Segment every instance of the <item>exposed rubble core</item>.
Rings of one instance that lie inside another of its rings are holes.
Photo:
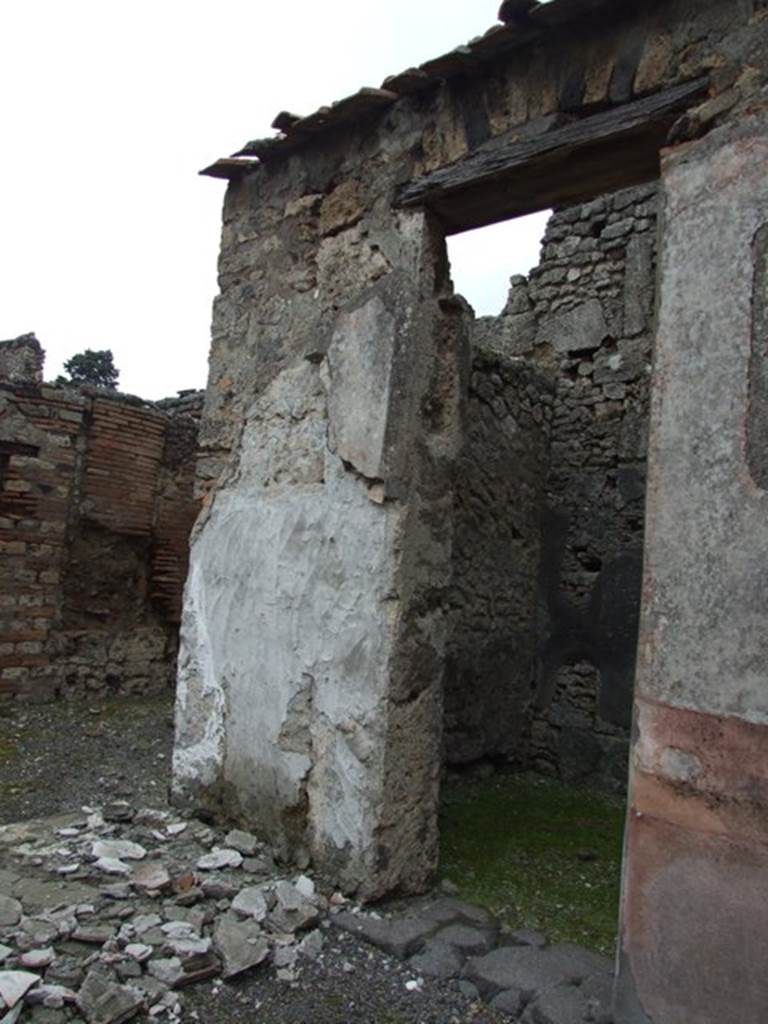
[[[0,344],[0,551],[0,695],[40,701],[94,691],[138,692],[170,686],[173,682],[182,587],[186,574],[188,535],[198,509],[192,495],[198,424],[202,398],[198,393],[155,404],[98,389],[42,384],[43,352],[33,335]]]

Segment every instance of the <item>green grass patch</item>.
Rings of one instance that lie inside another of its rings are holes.
[[[19,745],[16,737],[5,733],[0,729],[0,761],[6,761],[18,756],[19,752]]]
[[[613,952],[617,928],[623,832],[625,809],[622,801],[537,776],[504,773],[485,779],[461,779],[444,784],[441,811],[441,875],[458,886],[461,898],[488,907],[512,928],[535,928],[545,932],[552,941],[572,941],[609,955]]]

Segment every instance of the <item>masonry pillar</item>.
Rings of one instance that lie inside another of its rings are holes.
[[[666,156],[663,171],[665,209],[660,260],[660,301],[651,424],[646,553],[629,818],[626,849],[617,1012],[619,1024],[763,1024],[768,1006],[768,653],[768,139],[768,118],[764,109]]]
[[[288,857],[307,850],[317,868],[343,887],[368,897],[423,888],[436,862],[444,618],[441,597],[450,575],[452,493],[448,479],[458,443],[458,402],[464,354],[461,310],[440,294],[442,241],[422,213],[394,213],[381,202],[374,213],[366,206],[366,183],[348,179],[328,191],[303,194],[289,182],[282,194],[279,174],[256,176],[229,187],[208,396],[203,423],[203,472],[214,480],[207,508],[194,534],[182,629],[174,777],[176,799],[238,820],[269,838]],[[219,459],[217,474],[205,468]]]

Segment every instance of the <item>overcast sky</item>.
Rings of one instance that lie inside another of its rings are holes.
[[[481,33],[495,22],[498,0],[390,0],[380,5],[364,0],[216,0],[34,0],[0,2],[0,176],[0,340],[35,330],[47,352],[46,377],[55,378],[64,359],[85,348],[111,348],[121,373],[120,388],[152,399],[204,385],[224,183],[197,176],[196,171],[252,138],[270,134],[270,121],[281,108],[304,114],[367,85],[379,86],[385,76],[435,56]],[[535,265],[542,224],[540,214],[528,227],[520,221],[483,231],[480,243],[468,235],[452,241],[453,280],[480,313],[497,312],[503,303],[509,275]]]

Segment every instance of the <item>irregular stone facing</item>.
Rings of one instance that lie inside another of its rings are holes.
[[[633,9],[631,20],[612,24],[609,0],[592,0],[587,8],[577,3],[544,4],[531,0],[504,0],[499,16],[505,26],[495,25],[454,50],[386,78],[379,89],[365,88],[303,117],[281,111],[271,126],[280,132],[273,138],[251,140],[233,155],[217,161],[201,173],[237,181],[258,171],[260,162],[275,166],[291,158],[320,163],[320,154],[332,148],[334,137],[365,139],[378,129],[379,136],[391,137],[393,117],[405,138],[389,142],[390,160],[404,160],[409,139],[404,128],[417,128],[423,143],[413,170],[405,163],[403,178],[418,179],[426,172],[447,166],[500,134],[521,140],[556,126],[564,114],[588,114],[592,105],[603,107],[641,97],[725,65],[724,73],[716,79],[715,97],[681,120],[700,129],[740,101],[744,103],[756,82],[747,80],[732,88],[740,67],[730,62],[757,58],[762,43],[759,20],[762,0],[754,7],[730,6],[725,13],[710,4],[677,8],[661,20],[651,8]],[[589,191],[590,176],[607,173],[604,167],[590,167],[581,178],[576,167],[571,173],[574,191]],[[583,42],[588,19],[599,32],[599,48]],[[351,176],[358,177],[361,168],[352,165]],[[610,162],[622,165],[621,151]],[[488,212],[474,209],[476,220]],[[629,169],[638,158],[633,149]],[[529,202],[536,199],[534,182]],[[546,182],[551,190],[551,169]],[[502,218],[504,208],[493,211]],[[754,9],[755,21],[747,22]]]
[[[208,424],[204,432],[200,482],[219,480],[193,543],[184,651],[181,659],[173,788],[179,801],[212,808],[223,792],[237,799],[228,810],[241,821],[257,820],[276,848],[297,858],[302,851],[330,872],[344,890],[369,898],[399,886],[403,891],[422,890],[436,863],[441,653],[446,625],[436,593],[448,581],[451,522],[447,487],[452,452],[458,440],[458,391],[466,339],[459,336],[438,355],[431,344],[432,325],[454,320],[438,303],[432,226],[422,214],[396,214],[374,204],[363,219],[332,234],[322,234],[316,197],[333,193],[340,181],[328,179],[310,194],[281,193],[282,220],[254,231],[254,211],[245,197],[234,199],[232,214],[247,234],[246,250],[223,252],[218,338],[249,320],[236,368],[223,366],[233,350],[228,342],[213,354]],[[263,701],[252,700],[253,615],[263,616],[259,658],[264,674]],[[243,258],[264,264],[244,293],[232,272]],[[279,319],[249,313],[267,296]],[[284,632],[296,616],[305,624],[292,639]],[[408,666],[415,650],[422,661],[417,675]],[[298,260],[284,258],[302,236]],[[379,743],[385,735],[396,748],[384,754]],[[274,306],[274,287],[289,289]],[[219,391],[217,382],[228,378],[234,387]],[[415,515],[421,524],[418,537],[411,530]],[[402,256],[410,269],[392,266]],[[221,585],[236,576],[237,589]]]
[[[582,129],[579,115],[637,100],[636,113],[674,85],[676,97],[711,92],[720,112],[697,110],[674,137],[727,115],[727,92],[744,108],[764,80],[765,19],[746,2],[679,3],[662,25],[654,5],[635,5],[625,17],[584,22],[587,49],[580,32],[568,37],[566,2],[537,6],[530,19],[547,32],[498,32],[394,82],[405,92],[363,93],[309,119],[281,117],[287,137],[245,147],[260,159],[241,169],[227,192],[199,481],[210,493],[193,545],[180,682],[174,789],[180,799],[214,808],[261,824],[282,851],[306,850],[350,892],[419,891],[435,866],[440,701],[453,525],[450,504],[466,364],[458,346],[441,233],[493,218],[480,193],[474,210],[428,212],[393,205],[403,185],[455,164],[483,145],[491,163],[510,139],[545,146],[564,118]],[[569,555],[561,572],[559,541],[571,525],[558,520],[549,530],[543,669],[536,710],[548,711],[558,687],[583,691],[560,723],[544,715],[532,746],[541,765],[580,778],[622,778],[632,659],[632,614],[639,559],[597,562],[597,528],[565,540]],[[628,383],[609,360],[642,355],[641,307],[627,302],[626,325],[611,320],[599,295],[613,288],[614,257],[641,224],[616,205],[597,237],[573,233],[554,258],[566,260],[593,241],[599,269],[571,307],[556,286],[572,284],[581,266],[555,266],[547,319],[598,303],[617,351],[599,350],[591,386],[607,388],[591,408],[565,395],[561,410],[591,423],[590,457],[603,458],[599,433],[612,430]],[[654,175],[666,131],[663,120],[636,150],[618,144],[614,160],[589,161],[576,182],[566,160],[558,204],[601,187]],[[642,474],[633,456],[606,482],[605,465],[581,475],[595,520],[611,504],[641,505]],[[575,650],[588,649],[576,672],[564,643],[569,618],[577,620]],[[582,727],[582,705],[594,707],[596,690],[601,728]],[[629,262],[642,276],[649,261],[641,245]],[[252,695],[257,662],[262,706],[254,713]],[[409,94],[420,80],[432,90],[429,98]],[[553,513],[565,518],[568,502],[562,494]],[[253,620],[260,621],[258,653],[253,649]],[[456,78],[477,59],[477,74]],[[625,521],[638,542],[638,518]]]
[[[591,353],[598,349],[609,334],[601,302],[597,299],[590,299],[563,313],[557,313],[552,317],[541,321],[535,341],[535,345],[550,345],[559,353]],[[610,227],[602,231],[605,239],[608,235]],[[626,221],[628,231],[633,226],[631,221]]]
[[[449,764],[469,763],[485,756],[516,757],[524,743],[531,679],[535,671],[537,590],[541,548],[541,515],[549,456],[549,442],[554,386],[542,372],[522,359],[489,348],[495,338],[489,337],[487,350],[475,345],[465,411],[465,421],[454,498],[453,578],[447,598],[450,622],[444,672],[444,757]]]
[[[547,224],[540,263],[528,276],[515,276],[502,316],[477,320],[473,328],[474,351],[467,434],[470,456],[462,476],[469,494],[466,512],[458,504],[457,546],[453,564],[457,605],[451,643],[459,647],[446,678],[446,749],[449,760],[463,761],[500,754],[543,773],[623,791],[624,787],[640,598],[647,430],[654,310],[657,199],[654,186],[642,186],[557,211]],[[502,430],[512,411],[520,433],[505,437]],[[496,553],[500,540],[512,564]],[[516,365],[519,384],[507,384]],[[498,416],[498,440],[489,431]],[[537,678],[536,693],[530,694],[530,678]]]
[[[33,332],[10,340],[0,341],[0,379],[5,379],[11,381],[38,384],[42,383],[44,361],[45,354],[39,341]]]

